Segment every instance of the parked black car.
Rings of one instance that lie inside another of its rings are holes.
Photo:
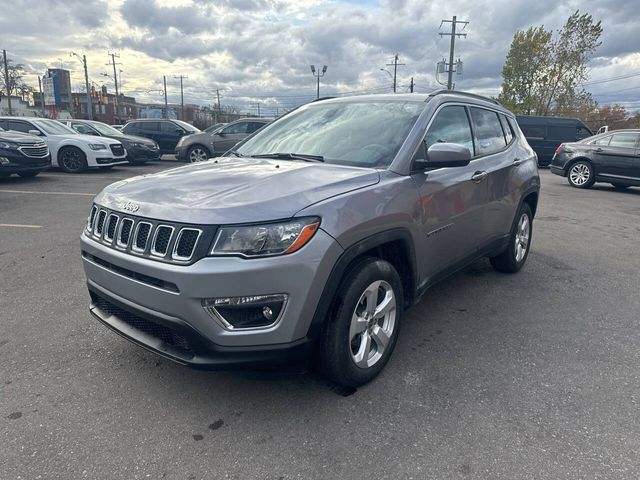
[[[5,177],[15,173],[22,177],[33,177],[42,171],[48,169],[51,165],[51,159],[49,149],[46,143],[41,139],[35,136],[11,131],[6,131],[0,128],[0,177]]]
[[[173,154],[178,142],[183,136],[201,132],[197,128],[185,122],[177,120],[153,119],[139,119],[133,120],[126,123],[122,130],[123,134],[134,135],[154,140],[159,146],[161,154]]]
[[[593,135],[593,132],[580,120],[575,118],[521,115],[516,117],[517,122],[529,144],[537,154],[539,166],[547,166],[550,164],[555,151],[560,144],[564,142],[575,142],[584,139]]]
[[[142,164],[150,160],[158,160],[160,157],[160,152],[158,144],[154,141],[147,138],[124,134],[124,133],[104,123],[98,121],[78,120],[63,120],[62,122],[80,134],[84,134],[96,136],[101,136],[118,140],[122,143],[127,153],[127,159],[130,164]]]
[[[557,149],[551,164],[551,173],[567,177],[569,184],[578,188],[589,188],[596,182],[607,182],[619,189],[625,189],[631,186],[640,186],[640,129],[630,129],[612,131],[577,142],[561,144]]]

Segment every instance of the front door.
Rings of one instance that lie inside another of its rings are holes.
[[[598,143],[595,152],[595,166],[597,174],[612,180],[616,178],[627,179],[636,177],[634,170],[634,163],[638,141],[640,134],[633,132],[621,132],[612,134],[609,138],[609,142]]]
[[[230,149],[247,136],[247,131],[249,123],[250,122],[243,121],[234,123],[224,128],[214,135],[213,138],[214,151],[215,155],[221,155]]]
[[[419,256],[421,276],[424,282],[429,282],[460,262],[476,254],[478,245],[478,233],[483,227],[487,190],[486,176],[479,169],[482,159],[471,161],[468,166],[447,168],[416,172],[412,176],[419,193],[422,209],[422,238],[424,243],[419,249],[423,254]],[[468,147],[473,154],[474,146],[466,107],[459,105],[449,105],[440,109],[429,127],[418,154],[423,158],[427,156],[426,152],[431,145],[438,142],[456,143]]]

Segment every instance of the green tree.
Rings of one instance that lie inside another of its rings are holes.
[[[541,94],[540,89],[544,83],[545,72],[551,61],[552,33],[545,30],[543,26],[531,27],[526,31],[519,31],[515,34],[502,71],[502,75],[504,79],[501,92],[497,99],[505,106],[516,113],[525,114],[531,114],[537,107]]]
[[[502,90],[499,99],[516,113],[547,115],[569,115],[595,108],[595,102],[582,85],[588,77],[587,63],[601,42],[602,27],[600,22],[595,22],[592,16],[575,11],[554,37],[551,31],[545,30],[543,26],[529,28],[526,32],[516,32],[509,51],[502,71],[503,79]]]

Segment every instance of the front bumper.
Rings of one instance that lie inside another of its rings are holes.
[[[95,151],[87,148],[85,151],[87,163],[88,167],[103,166],[125,164],[127,163],[127,155],[126,150],[123,155],[119,156],[115,156],[108,150],[99,150]]]
[[[161,156],[159,149],[155,148],[155,149],[143,147],[128,147],[127,150],[127,160],[135,162],[159,160]]]
[[[9,174],[23,172],[42,171],[51,167],[51,159],[50,154],[42,158],[32,158],[10,150],[0,150],[0,156],[9,161],[0,161],[0,172]]]
[[[308,353],[310,340],[307,336],[317,305],[332,268],[343,250],[335,240],[320,229],[309,244],[294,254],[276,257],[251,259],[235,257],[206,257],[190,265],[176,265],[142,258],[107,247],[83,234],[81,240],[84,267],[92,300],[91,311],[102,323],[137,344],[180,363],[211,368],[266,362],[270,364],[286,363],[299,355]],[[202,299],[212,298],[276,294],[288,294],[288,300],[278,323],[265,328],[229,330],[208,314],[202,306]],[[127,315],[133,315],[167,328],[185,338],[193,351],[181,355],[171,350],[171,337],[155,336],[125,321]],[[114,310],[108,304],[114,305],[122,311]]]

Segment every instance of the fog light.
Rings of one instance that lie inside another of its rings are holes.
[[[211,317],[219,321],[225,328],[230,330],[256,328],[264,328],[272,325],[278,322],[286,304],[288,296],[285,294],[271,294],[269,295],[262,295],[239,297],[230,297],[206,299],[202,300],[202,305],[205,310]]]
[[[6,157],[0,157],[0,165],[5,165],[10,163],[10,160]]]

